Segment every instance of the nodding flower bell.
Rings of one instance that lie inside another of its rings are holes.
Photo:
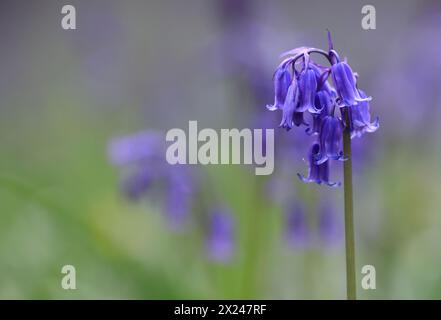
[[[356,79],[354,74],[352,70],[348,64],[344,62],[338,62],[332,66],[332,70],[331,72],[333,81],[336,89],[341,99],[342,104],[345,106],[350,106],[357,105],[361,101],[369,101],[372,99],[369,97],[362,98],[359,93],[356,87]]]
[[[317,136],[317,140],[313,144],[308,154],[309,168],[308,177],[297,175],[305,183],[314,182],[318,184],[326,184],[330,186],[339,186],[340,183],[329,181],[329,168],[331,160],[345,161],[347,159],[343,154],[343,131],[349,129],[352,137],[358,137],[367,132],[375,132],[379,126],[378,117],[371,123],[369,108],[370,97],[357,87],[357,77],[347,62],[340,60],[338,53],[334,50],[331,37],[328,32],[329,52],[320,49],[309,47],[300,47],[289,51],[284,54],[285,57],[276,70],[274,78],[275,94],[275,100],[274,105],[266,107],[271,111],[282,109],[282,118],[279,127],[289,130],[294,126],[307,125],[306,133],[311,136]],[[329,63],[329,67],[323,66],[316,63],[311,58],[311,54],[319,54],[325,57]],[[304,117],[307,113],[311,117]],[[332,83],[327,79],[332,78]],[[340,111],[340,115],[335,114]]]
[[[319,155],[320,146],[316,142],[311,148],[308,156],[309,168],[308,177],[305,177],[299,173],[298,176],[303,182],[307,183],[311,183],[313,182],[319,184],[325,184],[329,186],[334,187],[340,186],[341,182],[333,182],[329,181],[329,161],[325,160],[325,161],[319,164],[317,163],[316,159]]]
[[[287,95],[289,86],[291,85],[291,76],[288,70],[283,67],[279,67],[276,71],[274,75],[275,100],[273,105],[267,105],[267,109],[271,111],[277,110],[282,108],[285,102],[285,99]]]
[[[350,123],[348,124],[350,128],[351,133],[351,137],[361,137],[365,133],[371,133],[376,131],[379,127],[379,119],[377,116],[371,124],[371,116],[369,111],[370,107],[368,101],[361,101],[358,105],[348,108],[347,109],[349,113],[349,119]],[[366,94],[362,90],[358,90],[361,97],[366,97]]]
[[[307,135],[315,135],[319,133],[322,125],[323,119],[327,116],[331,115],[332,109],[336,95],[335,91],[329,91],[324,89],[316,93],[315,100],[315,104],[318,109],[318,113],[311,113],[312,119],[312,126],[309,126],[306,130]]]
[[[299,83],[300,101],[296,109],[297,112],[306,112],[304,111],[316,112],[315,101],[315,97],[317,89],[317,83],[316,74],[314,70],[308,66],[307,69],[302,72],[299,77]]]
[[[297,81],[293,80],[291,84],[288,89],[282,110],[283,112],[282,120],[279,126],[288,130],[292,128],[294,124],[294,118],[293,120],[295,110],[298,103],[299,97],[299,93]],[[298,120],[297,119],[296,123],[300,122]],[[298,114],[296,118],[298,119]],[[303,122],[303,117],[301,121]]]
[[[320,130],[319,137],[320,151],[316,158],[317,164],[321,164],[329,159],[336,160],[344,160],[342,146],[343,126],[343,122],[339,118],[331,116],[326,116],[323,120]]]

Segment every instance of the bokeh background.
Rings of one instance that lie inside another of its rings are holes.
[[[275,1],[245,0],[139,1],[93,0],[45,1],[3,0],[0,7],[0,298],[49,299],[174,299],[251,298],[274,299],[345,299],[345,275],[343,229],[342,190],[300,183],[295,174],[306,172],[303,130],[276,131],[276,162],[273,176],[254,176],[254,166],[195,166],[168,171],[161,164],[162,151],[150,155],[155,139],[171,128],[187,128],[189,120],[197,120],[200,128],[277,128],[281,114],[268,112],[264,106],[273,101],[272,76],[281,52],[304,45],[327,49],[326,28],[332,30],[335,48],[360,75],[360,85],[372,97],[371,112],[381,118],[379,131],[354,140],[354,173],[356,240],[359,297],[365,299],[441,299],[441,190],[440,186],[441,56],[441,7],[439,1]],[[361,7],[369,3],[376,7],[377,29],[368,31],[361,29]],[[77,30],[61,29],[61,8],[65,3],[76,6]],[[76,267],[76,291],[61,289],[61,266],[69,264]],[[368,264],[376,267],[376,290],[361,290],[361,266]],[[332,179],[341,180],[341,167],[333,166]]]

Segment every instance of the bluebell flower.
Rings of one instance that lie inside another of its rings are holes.
[[[271,111],[277,110],[282,108],[285,102],[285,98],[287,97],[288,89],[291,84],[291,76],[287,68],[283,67],[279,67],[276,71],[274,75],[274,82],[275,100],[273,105],[267,105],[267,109]]]
[[[335,103],[335,92],[330,90],[324,89],[317,92],[315,98],[315,105],[319,111],[317,112],[311,113],[312,119],[312,126],[309,126],[306,130],[307,135],[315,135],[319,133],[322,126],[323,121],[325,117],[331,115],[334,103]]]
[[[343,122],[339,118],[327,115],[329,116],[325,116],[322,122],[319,135],[319,140],[320,150],[316,160],[318,165],[319,164],[323,163],[329,159],[336,160],[345,160],[343,153],[342,145],[343,129]]]
[[[298,83],[300,95],[300,99],[299,103],[296,107],[296,112],[306,112],[304,111],[316,112],[317,110],[315,106],[315,97],[317,89],[317,82],[316,73],[313,69],[308,66],[299,76]]]
[[[230,213],[223,209],[216,209],[211,215],[210,219],[208,236],[206,242],[207,253],[210,259],[225,263],[231,261],[234,254],[235,248],[234,223],[233,218]]]
[[[371,133],[376,131],[379,127],[379,119],[377,116],[374,121],[375,122],[371,122],[370,107],[368,101],[361,101],[355,106],[346,109],[349,114],[349,119],[350,123],[348,124],[350,128],[351,133],[351,137],[361,137],[365,133]],[[362,90],[358,90],[361,97],[366,97],[366,94]]]
[[[362,98],[359,93],[356,87],[356,79],[354,74],[351,68],[346,62],[342,61],[343,62],[338,62],[332,66],[332,72],[331,70],[332,77],[336,90],[342,101],[341,102],[343,106],[352,106],[358,104],[359,101],[369,101],[372,99],[369,97]]]
[[[329,180],[329,161],[325,161],[319,164],[318,164],[316,160],[319,156],[320,152],[320,146],[318,143],[314,143],[311,148],[308,157],[309,168],[308,177],[305,177],[299,173],[298,176],[302,181],[306,183],[310,183],[325,184],[329,186],[334,187],[340,186],[341,182],[333,182]]]
[[[287,130],[289,130],[293,127],[294,123],[294,119],[293,118],[296,107],[298,103],[299,97],[299,93],[297,81],[294,80],[289,87],[287,93],[282,110],[283,111],[282,120],[279,126]],[[298,120],[298,116],[296,119]]]

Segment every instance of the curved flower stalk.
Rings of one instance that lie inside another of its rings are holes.
[[[347,292],[348,299],[356,299],[355,262],[355,254],[353,216],[352,179],[351,138],[359,137],[366,133],[375,132],[379,126],[378,118],[372,123],[370,119],[369,103],[372,99],[357,87],[357,74],[353,72],[346,60],[342,61],[334,48],[329,30],[328,32],[328,52],[319,49],[307,47],[300,47],[283,54],[284,60],[279,64],[274,81],[276,96],[274,105],[267,108],[271,111],[282,109],[282,120],[279,127],[289,130],[296,126],[306,126],[306,134],[318,137],[310,149],[308,156],[309,170],[308,177],[298,174],[302,182],[309,183],[325,184],[331,186],[339,186],[340,182],[329,182],[329,165],[331,161],[344,161],[344,177],[345,223]],[[312,54],[319,54],[325,57],[329,63],[329,67],[318,65],[312,59]],[[308,123],[304,120],[308,118],[313,120]],[[291,84],[286,83],[291,78]]]

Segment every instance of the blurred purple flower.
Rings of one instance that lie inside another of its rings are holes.
[[[119,166],[134,164],[149,161],[153,158],[163,156],[162,149],[162,138],[158,132],[150,131],[143,131],[131,135],[115,138],[110,142],[108,150],[109,158],[112,164]]]
[[[139,200],[143,197],[148,195],[151,188],[159,186],[163,194],[164,206],[168,221],[171,228],[176,230],[183,226],[188,216],[190,211],[192,195],[194,194],[195,182],[189,168],[179,165],[169,165],[165,160],[165,140],[160,133],[153,131],[145,131],[127,136],[115,138],[109,144],[108,152],[111,163],[119,167],[122,172],[122,191],[130,200]]]
[[[167,181],[166,204],[166,211],[170,228],[176,230],[182,227],[188,219],[188,216],[191,211],[191,200],[195,190],[194,182],[187,167],[179,166],[180,165],[169,168],[167,173],[168,177]]]
[[[310,244],[310,240],[309,229],[307,223],[306,214],[304,208],[298,203],[290,206],[286,213],[286,237],[288,244],[294,247],[306,247]]]
[[[322,202],[319,209],[319,234],[321,239],[325,246],[332,246],[338,244],[343,238],[343,226],[338,216],[335,211],[335,207],[331,203],[327,202]]]
[[[223,209],[217,209],[212,214],[210,218],[209,231],[206,243],[208,257],[215,261],[225,263],[230,262],[234,254],[235,248],[234,223],[233,218],[230,213]]]

